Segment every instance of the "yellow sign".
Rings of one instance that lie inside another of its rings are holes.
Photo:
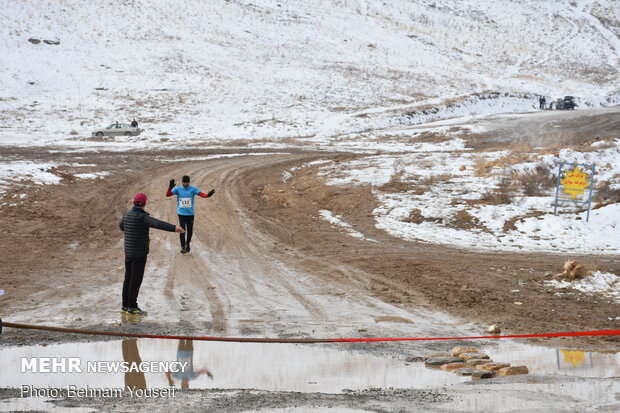
[[[575,367],[584,362],[585,362],[585,352],[581,351],[561,350],[560,350],[564,355],[565,361],[570,363]]]
[[[586,173],[581,171],[577,165],[573,170],[566,173],[566,177],[560,181],[563,186],[563,192],[569,194],[573,200],[579,195],[583,195],[585,191],[590,185],[588,178]]]

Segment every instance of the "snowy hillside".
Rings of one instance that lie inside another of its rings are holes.
[[[329,138],[343,133],[380,128],[398,122],[420,122],[443,116],[475,115],[480,113],[531,110],[538,93],[553,99],[567,94],[578,96],[582,106],[620,103],[620,9],[616,0],[559,0],[536,1],[514,0],[419,0],[415,1],[355,0],[206,0],[129,0],[84,2],[75,0],[0,0],[0,85],[0,136],[4,143],[61,143],[65,140],[89,136],[93,128],[137,117],[146,128],[145,138],[152,142],[194,139],[214,142],[228,139]],[[463,99],[479,93],[500,93],[499,104],[481,105],[478,98]],[[440,109],[435,117],[404,116],[430,107]]]

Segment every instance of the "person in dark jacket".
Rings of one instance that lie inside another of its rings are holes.
[[[137,123],[136,119],[133,119],[132,123],[131,121],[131,126],[134,127],[138,127],[138,121]]]
[[[144,210],[147,200],[147,196],[142,193],[137,193],[133,200],[134,207],[123,215],[119,225],[121,230],[124,231],[125,273],[122,296],[122,312],[126,314],[141,315],[147,316],[147,312],[142,310],[138,307],[137,300],[144,273],[150,243],[149,236],[149,229],[152,228],[173,232],[183,233],[185,231],[181,227],[153,218]]]
[[[540,96],[539,99],[539,109],[545,109],[546,107],[546,97],[544,96]]]

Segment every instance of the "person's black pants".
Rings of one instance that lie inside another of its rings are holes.
[[[141,257],[125,257],[125,277],[123,285],[122,302],[122,307],[134,308],[138,307],[137,302],[139,291],[143,278],[147,257],[146,255]]]
[[[181,248],[185,249],[186,245],[189,245],[191,241],[193,233],[194,216],[178,215],[179,219],[180,227],[184,229],[187,233],[181,233],[180,236]],[[187,239],[185,238],[187,234]]]

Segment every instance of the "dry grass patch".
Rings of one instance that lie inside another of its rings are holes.
[[[485,148],[482,152],[491,152],[508,151],[515,154],[532,154],[535,152],[533,148],[529,143],[515,144],[510,145],[508,142],[504,145],[500,146],[490,146]],[[480,136],[486,136],[485,134]]]
[[[401,192],[411,192],[417,195],[420,195],[431,189],[438,184],[446,182],[453,178],[455,175],[447,174],[442,174],[426,176],[413,175],[409,177],[408,181],[403,180],[405,172],[402,168],[393,173],[389,181],[380,187],[381,190],[388,193]]]
[[[503,168],[503,164],[498,160],[491,160],[484,157],[478,157],[474,162],[474,172],[475,176],[482,177],[487,177],[491,176],[494,169],[498,169]]]
[[[434,160],[428,159],[424,159],[417,162],[417,166],[419,169],[432,170],[434,169],[436,165],[436,161]]]
[[[450,174],[440,174],[438,175],[432,175],[424,177],[422,177],[419,181],[420,185],[424,186],[430,189],[432,187],[439,184],[439,183],[446,182],[453,178],[454,176]]]
[[[425,219],[422,214],[421,210],[416,208],[412,210],[407,218],[402,219],[402,222],[410,223],[419,224],[425,221]]]
[[[492,175],[494,170],[503,169],[511,165],[515,165],[529,161],[532,154],[529,150],[525,150],[525,145],[523,150],[518,150],[510,153],[497,159],[490,159],[483,157],[477,158],[474,163],[474,175],[481,177],[487,177]],[[531,147],[527,146],[530,149],[531,151]]]
[[[424,217],[421,210],[416,208],[411,211],[408,217],[401,219],[402,222],[420,224],[423,222],[429,222],[442,223],[444,222],[442,218],[434,217]]]
[[[486,229],[479,220],[479,219],[471,215],[468,211],[464,210],[459,210],[450,221],[448,226],[454,228],[467,230],[474,229]]]
[[[491,205],[509,204],[513,202],[514,187],[513,186],[513,180],[508,177],[503,177],[498,184],[497,188],[491,188],[486,192],[481,195],[480,199],[473,202],[472,203]]]
[[[419,133],[416,137],[416,141],[420,142],[431,143],[444,142],[448,137],[447,135],[434,132],[431,132],[426,131]]]
[[[597,204],[595,208],[611,204],[620,202],[620,189],[612,189],[609,184],[609,182],[601,182],[595,186],[594,191],[593,198],[593,202]]]
[[[616,147],[615,138],[598,138],[598,137],[581,143],[577,146],[576,150],[583,152],[596,152],[602,150]],[[596,142],[598,145],[593,146]]]
[[[547,155],[551,155],[555,157],[555,158],[559,158],[560,156],[560,154],[559,149],[555,148],[550,148],[539,151],[538,154],[540,156]]]
[[[529,196],[540,196],[545,195],[556,186],[557,178],[549,168],[547,165],[539,164],[531,171],[513,174],[512,179],[524,195]]]
[[[537,211],[535,212],[528,213],[524,215],[516,216],[508,220],[504,223],[502,231],[506,233],[510,231],[517,231],[516,222],[524,222],[528,218],[543,216],[547,213]]]
[[[404,192],[409,191],[413,187],[412,183],[408,182],[404,182],[402,179],[404,175],[404,170],[400,170],[392,174],[391,178],[386,184],[382,185],[379,189],[385,192],[391,193],[398,192]]]

